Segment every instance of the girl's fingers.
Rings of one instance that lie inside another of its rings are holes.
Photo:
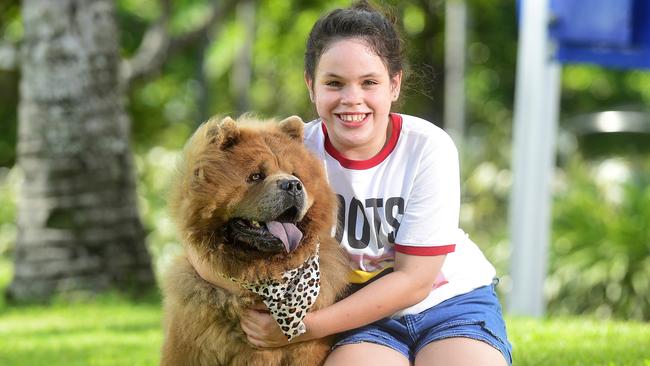
[[[241,320],[240,321],[240,326],[243,331],[247,336],[252,333],[253,333],[248,323],[248,322],[243,319]]]
[[[260,333],[260,329],[258,325],[253,322],[252,322],[248,319],[242,318],[240,321],[240,326],[244,332],[248,335],[255,335]]]
[[[255,329],[265,334],[273,332],[277,326],[274,319],[269,314],[253,310],[247,310],[242,317],[242,321],[244,320]]]
[[[247,338],[248,342],[256,348],[262,348],[266,347],[263,341],[260,340],[250,336],[247,336]]]
[[[261,348],[266,346],[264,341],[258,338],[259,332],[255,331],[253,325],[246,321],[242,319],[240,322],[240,326],[245,334],[248,341],[253,346]]]
[[[288,343],[273,319],[269,314],[260,312],[255,310],[249,310],[244,312],[240,319],[240,327],[245,334],[248,340],[253,346],[265,348],[282,346]]]
[[[261,325],[262,324],[268,323],[269,320],[273,320],[269,313],[255,310],[247,310],[244,314],[245,317],[250,319],[253,322],[255,322]]]

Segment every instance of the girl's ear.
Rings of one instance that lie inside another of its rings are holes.
[[[313,87],[313,80],[309,78],[309,77],[306,71],[304,73],[304,79],[307,86],[311,102],[313,103],[314,102]]]
[[[398,97],[399,98],[401,86],[401,82],[403,73],[404,72],[400,71],[394,75],[391,79],[391,93],[392,101],[397,101]]]

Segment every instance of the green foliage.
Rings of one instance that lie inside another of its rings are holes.
[[[134,86],[130,92],[130,111],[133,118],[133,135],[138,149],[144,151],[156,145],[168,148],[179,148],[188,135],[177,132],[185,125],[190,131],[209,115],[218,114],[238,115],[239,96],[233,92],[233,72],[238,54],[244,46],[246,27],[235,13],[226,17],[208,43],[198,43],[171,57],[157,78]],[[348,5],[350,1],[306,2],[301,1],[283,2],[267,0],[257,2],[252,57],[251,80],[248,96],[249,109],[262,116],[278,116],[299,115],[307,120],[316,117],[303,80],[303,67],[304,45],[311,26],[324,11]],[[408,52],[413,76],[405,88],[406,99],[403,110],[440,121],[442,86],[439,80],[433,81],[442,68],[441,2],[435,6],[436,13],[422,18],[428,11],[426,6],[417,2],[409,3],[392,1],[387,4],[394,7],[396,14],[402,14],[413,35],[408,37]],[[118,15],[122,29],[122,42],[125,56],[132,54],[145,30],[148,19],[154,19],[158,9],[147,2],[145,6],[136,8],[133,1],[121,0]],[[186,29],[175,29],[176,33],[200,24],[202,10],[208,2],[203,0],[176,2],[172,20],[173,25],[184,25]],[[200,59],[204,52],[205,60]]]
[[[18,89],[18,72],[4,72],[0,71],[0,100],[4,101],[0,107],[0,167],[8,167],[12,166],[15,160],[16,152],[15,153],[17,126],[16,122],[17,116],[18,95],[14,92]]]
[[[465,85],[467,102],[466,141],[463,152],[473,164],[464,165],[464,172],[468,172],[482,162],[492,162],[498,171],[510,168],[514,91],[517,53],[517,25],[515,17],[515,2],[510,1],[498,2],[483,0],[468,0],[468,11],[467,67]],[[493,31],[499,28],[499,32]]]
[[[2,102],[0,105],[0,167],[13,165],[15,159],[16,127],[18,96],[17,92],[18,88],[19,73],[15,71],[6,71],[0,69],[0,99]],[[11,42],[17,42],[22,36],[23,31],[19,16],[19,6],[20,4],[18,0],[4,0],[0,5],[0,43],[4,41]]]
[[[591,65],[569,65],[563,68],[562,111],[564,116],[571,116],[581,112],[592,112],[613,109],[636,107],[644,110],[650,103],[650,73],[642,70],[628,70],[606,69]]]
[[[500,291],[507,287],[510,280],[508,269],[510,257],[510,250],[507,227],[507,201],[511,185],[511,174],[509,170],[501,167],[490,161],[477,161],[470,154],[466,154],[462,156],[463,162],[463,174],[466,178],[461,183],[463,190],[463,199],[460,214],[460,227],[468,233],[470,237],[481,249],[497,270],[497,275],[503,285],[496,288]]]
[[[169,215],[167,208],[167,201],[169,186],[175,173],[176,164],[180,151],[168,150],[161,147],[156,147],[143,154],[136,156],[136,165],[138,173],[138,187],[139,207],[147,233],[147,245],[153,258],[154,267],[159,278],[175,255],[180,254],[181,248],[176,233],[175,227]]]
[[[567,314],[594,313],[603,318],[612,317],[650,320],[650,256],[650,160],[643,156],[591,161],[576,156],[567,163],[554,204],[554,225],[549,274],[545,285],[551,314]]]
[[[18,183],[21,178],[18,168],[8,169],[0,166],[0,202],[3,202],[0,206],[0,258],[8,256],[13,248],[16,237],[16,227],[15,223],[16,211],[16,200]],[[2,277],[0,274],[0,285]]]

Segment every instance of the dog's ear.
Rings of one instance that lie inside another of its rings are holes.
[[[240,132],[234,120],[228,116],[223,119],[220,125],[221,144],[221,148],[224,149],[228,148],[234,145],[239,141],[240,137]]]
[[[304,125],[303,121],[300,117],[296,116],[291,116],[279,122],[280,130],[291,137],[292,139],[296,139],[302,141],[303,139],[303,125]]]
[[[239,141],[240,133],[235,121],[231,117],[227,116],[220,121],[212,120],[208,121],[208,128],[206,132],[206,138],[210,144],[217,144],[222,149],[226,149],[234,145]]]

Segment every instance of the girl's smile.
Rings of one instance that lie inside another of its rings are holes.
[[[339,118],[342,124],[350,128],[354,128],[359,127],[368,120],[369,113],[340,113],[334,115]]]

